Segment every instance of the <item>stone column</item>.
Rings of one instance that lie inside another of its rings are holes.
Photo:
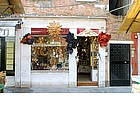
[[[21,47],[20,44],[21,46],[20,41],[22,37],[22,30],[20,29],[16,29],[15,45],[15,85],[16,87],[20,87],[21,85]]]
[[[20,72],[21,74],[21,87],[30,87],[31,67],[31,45],[25,44],[21,44],[20,46],[21,52],[20,51],[21,58],[20,56],[21,60],[20,60],[21,62]],[[23,36],[26,34],[31,32],[31,29],[29,28],[23,27],[22,37]]]
[[[77,53],[77,49],[73,49],[73,53],[71,54],[69,54],[69,87],[76,87],[77,85],[77,65],[76,61]],[[77,35],[77,29],[70,29],[69,31],[72,33],[74,33],[74,35]]]
[[[98,86],[101,87],[105,87],[105,49],[107,48],[103,47],[100,47],[100,44],[99,47],[99,54],[98,55],[99,59],[98,62],[99,60],[98,69]]]

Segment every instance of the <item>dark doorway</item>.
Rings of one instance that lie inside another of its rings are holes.
[[[130,86],[130,69],[131,71],[130,66],[130,44],[110,44],[110,86]]]
[[[89,37],[78,37],[79,43],[78,47],[77,48],[77,52],[78,50],[77,56],[79,60],[77,66],[77,75],[78,81],[83,82],[87,82],[91,81],[91,75],[90,60],[90,45],[91,41]]]

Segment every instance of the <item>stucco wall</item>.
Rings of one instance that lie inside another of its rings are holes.
[[[56,72],[58,71],[54,72],[43,71],[45,70],[41,71],[32,71],[31,74],[31,87],[36,86],[40,86],[38,87],[45,86],[68,86],[69,82],[68,84],[69,77],[69,73],[67,72]]]

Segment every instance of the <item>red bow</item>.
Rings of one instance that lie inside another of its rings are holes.
[[[105,33],[101,32],[98,36],[98,43],[99,43],[101,47],[107,46],[108,45],[108,41],[109,41],[111,37],[112,36]]]

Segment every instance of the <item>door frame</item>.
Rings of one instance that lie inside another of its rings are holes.
[[[0,37],[0,41],[1,53],[1,59],[0,57],[1,62],[0,65],[1,63],[0,67],[0,71],[6,71],[6,55],[5,57],[6,48],[5,37]]]
[[[131,85],[131,73],[132,75],[131,66],[131,45],[135,43],[132,41],[116,41],[112,40],[110,41],[109,42],[109,56],[108,60],[109,62],[108,75],[109,86],[113,86],[111,84],[111,77],[110,72],[111,74],[110,68],[111,70],[110,65],[110,45],[113,44],[123,44],[130,45],[130,52],[129,56],[130,54],[129,58],[130,64],[129,70],[130,74],[130,87]]]

